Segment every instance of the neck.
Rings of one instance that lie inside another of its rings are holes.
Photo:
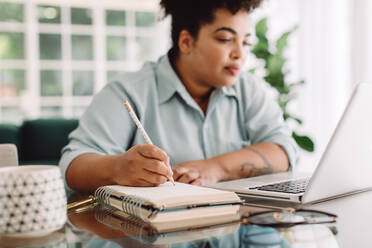
[[[213,87],[207,85],[202,83],[198,80],[196,78],[191,66],[188,66],[188,65],[182,58],[178,57],[178,58],[173,61],[172,60],[172,65],[178,76],[188,92],[191,96],[198,104],[200,103],[204,103],[209,101],[209,98],[213,90]]]

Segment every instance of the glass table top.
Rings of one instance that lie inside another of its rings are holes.
[[[200,228],[174,231],[163,233],[158,233],[154,230],[145,226],[131,223],[124,219],[104,213],[103,213],[99,207],[93,207],[78,213],[69,213],[67,222],[63,228],[48,235],[40,237],[22,237],[0,236],[0,247],[108,247],[193,247],[246,247],[250,248],[265,247],[269,248],[280,247],[298,247],[299,245],[309,247],[325,247],[329,248],[338,247],[334,232],[336,225],[299,225],[288,228],[276,228],[245,224],[244,218],[240,221],[235,221],[227,223]]]

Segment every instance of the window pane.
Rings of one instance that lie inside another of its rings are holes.
[[[73,35],[71,36],[72,50],[72,59],[75,60],[92,60],[93,58],[93,40],[92,36],[88,35]]]
[[[82,115],[85,111],[87,107],[85,106],[74,106],[72,107],[73,117],[78,118],[82,116]]]
[[[71,8],[71,22],[72,24],[87,25],[91,25],[92,23],[92,11],[91,9],[81,8]]]
[[[24,114],[22,110],[18,107],[14,106],[6,106],[2,107],[1,106],[0,112],[1,118],[1,122],[4,123],[21,123],[24,118]]]
[[[156,20],[156,16],[154,12],[136,12],[135,15],[136,22],[136,26],[143,27],[150,26],[154,25]]]
[[[76,96],[89,96],[93,95],[94,81],[94,75],[93,71],[73,71],[73,95]]]
[[[24,8],[23,4],[19,3],[1,2],[0,3],[0,21],[11,22],[23,22],[24,18]]]
[[[106,74],[107,78],[107,82],[109,82],[118,74],[123,72],[125,71],[107,71],[107,76]]]
[[[39,55],[41,60],[60,60],[61,58],[61,35],[57,34],[39,34],[39,43],[40,55]]]
[[[136,51],[137,59],[140,61],[146,61],[152,59],[153,52],[152,49],[152,41],[150,37],[137,37],[136,40]]]
[[[126,46],[126,39],[125,37],[115,36],[107,36],[106,42],[107,50],[107,60],[125,60],[126,56],[126,50],[125,52]]]
[[[0,70],[0,96],[3,97],[12,97],[19,96],[22,91],[25,90],[25,71],[23,70],[18,70],[14,69],[12,70]]]
[[[126,24],[126,15],[125,11],[111,10],[106,10],[106,25],[111,26],[125,26]]]
[[[56,6],[44,5],[38,5],[38,19],[40,23],[61,23],[61,8]]]
[[[62,107],[60,106],[42,106],[41,109],[41,117],[45,118],[60,117],[62,116]]]
[[[24,34],[22,33],[4,32],[0,32],[0,59],[24,59]]]
[[[61,71],[51,70],[41,70],[40,73],[40,92],[41,96],[62,96],[62,86]]]

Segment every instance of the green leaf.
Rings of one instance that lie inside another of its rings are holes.
[[[303,80],[301,80],[296,83],[289,84],[288,86],[291,90],[293,87],[299,86],[305,84],[305,81]]]
[[[266,38],[267,30],[268,32],[267,22],[267,18],[262,18],[256,25],[255,27],[256,35],[259,38]]]
[[[267,66],[269,80],[274,80],[273,83],[279,85],[277,86],[283,87],[284,83],[284,75],[282,71],[285,60],[282,56],[280,56],[274,55],[276,56],[271,56],[268,61]]]
[[[292,32],[287,32],[283,34],[282,35],[277,41],[276,44],[277,54],[283,54],[284,49],[287,47],[288,43],[288,38],[291,33]]]
[[[267,36],[267,31],[268,29],[267,24],[267,20],[268,19],[264,18],[257,23],[255,27],[256,35],[258,41],[251,51],[257,58],[263,59],[266,61],[271,55],[271,54],[269,50],[269,42]]]
[[[270,54],[269,49],[267,41],[263,40],[259,40],[257,44],[255,45],[251,51],[256,57],[260,59],[264,59],[265,61],[271,56],[271,52]]]
[[[287,113],[283,114],[283,118],[285,114],[285,120],[290,119],[295,121],[300,125],[304,124],[302,123],[304,122],[300,119],[291,115],[292,114]]]
[[[278,100],[278,102],[279,106],[283,109],[285,109],[288,103],[288,100]]]
[[[292,132],[292,136],[295,140],[298,145],[303,149],[309,152],[313,152],[314,150],[314,144],[312,140],[307,136],[301,136],[297,134],[294,132]]]
[[[295,117],[289,117],[294,120],[299,124],[302,125],[303,123],[304,122],[300,119]]]
[[[282,34],[278,40],[277,40],[276,44],[276,48],[278,53],[283,54],[284,49],[287,47],[288,43],[288,39],[291,34],[298,28],[296,27],[295,27],[290,30]]]

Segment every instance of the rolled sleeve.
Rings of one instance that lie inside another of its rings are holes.
[[[260,83],[264,83],[253,79],[248,80],[250,87],[246,111],[245,113],[246,117],[245,125],[252,143],[270,142],[281,146],[287,154],[290,165],[290,170],[293,170],[297,160],[297,146],[292,136],[292,132],[288,125],[285,122],[283,118],[283,114],[277,103],[269,96]]]
[[[63,177],[66,183],[66,172],[72,161],[77,157],[83,154],[90,153],[103,154],[101,155],[112,154],[119,154],[125,152],[128,146],[131,137],[128,135],[134,127],[127,113],[123,102],[126,97],[124,92],[115,89],[121,85],[113,83],[107,86],[98,94],[94,97],[92,102],[81,118],[77,129],[72,132],[69,136],[69,144],[62,149],[62,156],[59,164]],[[66,185],[68,189],[67,182]]]

